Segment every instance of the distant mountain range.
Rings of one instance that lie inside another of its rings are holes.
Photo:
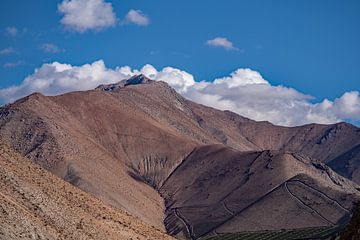
[[[173,236],[190,239],[244,231],[272,230],[341,225],[349,221],[353,203],[360,198],[360,129],[348,123],[341,123],[329,125],[312,124],[296,127],[280,127],[267,122],[257,122],[228,111],[222,111],[195,103],[185,99],[165,83],[151,80],[141,74],[115,84],[103,85],[93,90],[82,92],[75,92],[49,97],[36,93],[0,108],[0,137],[4,143],[21,155],[82,190],[98,198],[105,203],[129,213],[148,224]]]

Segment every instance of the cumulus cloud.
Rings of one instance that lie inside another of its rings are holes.
[[[19,85],[0,90],[0,98],[4,102],[11,102],[33,92],[40,92],[47,95],[55,95],[71,91],[86,90],[92,89],[101,84],[113,83],[141,73],[153,79],[166,82],[185,97],[199,103],[224,110],[230,110],[246,117],[256,120],[266,120],[276,124],[290,126],[298,125],[315,122],[320,123],[332,123],[344,120],[360,121],[360,95],[358,91],[347,92],[332,101],[326,99],[316,103],[312,103],[313,98],[292,88],[281,86],[275,86],[263,78],[260,73],[250,69],[238,69],[228,76],[208,81],[196,81],[191,73],[172,67],[165,67],[161,71],[148,64],[138,70],[126,66],[113,69],[107,68],[102,60],[93,63],[77,66],[55,62],[43,65],[27,78]]]
[[[36,69],[33,74],[24,79],[24,80],[20,85],[2,89],[0,89],[0,98],[4,103],[12,102],[20,98],[35,92],[40,92],[46,95],[55,95],[73,91],[80,91],[93,89],[102,84],[108,84],[117,82],[137,74],[143,74],[150,77],[155,80],[161,80],[167,82],[179,92],[183,92],[187,91],[187,88],[195,83],[194,79],[192,75],[178,69],[170,67],[166,67],[162,71],[158,71],[151,65],[147,64],[140,70],[132,69],[128,66],[120,67],[113,69],[107,68],[103,60],[99,60],[91,64],[87,64],[80,66],[74,66],[57,62],[43,64],[40,68]]]
[[[226,38],[222,37],[217,37],[213,39],[211,39],[206,41],[206,45],[214,47],[219,47],[223,48],[227,50],[231,50],[238,51],[239,49],[235,47],[234,47],[233,43]]]
[[[1,49],[0,51],[0,55],[8,55],[14,53],[15,51],[12,47],[8,47],[8,48]]]
[[[65,0],[58,5],[58,11],[64,15],[60,21],[65,27],[67,29],[74,31],[83,33],[89,30],[99,30],[115,25],[117,19],[112,7],[112,4],[104,1],[105,0]]]
[[[227,77],[216,79],[212,82],[195,83],[195,85],[182,95],[194,101],[224,110],[229,110],[249,118],[260,121],[266,120],[279,125],[292,126],[310,123],[322,123],[326,124],[338,122],[344,120],[352,120],[356,121],[360,120],[360,101],[359,92],[356,91],[344,93],[341,97],[337,98],[333,101],[326,99],[321,102],[313,103],[311,101],[313,97],[288,87],[271,85],[268,81],[264,80],[258,72],[248,69],[238,69]]]
[[[229,88],[248,85],[253,84],[269,84],[268,81],[264,80],[261,75],[257,72],[247,68],[245,69],[239,69],[232,73],[231,73],[230,77],[225,77],[217,79],[214,80],[214,84],[226,84]]]
[[[18,29],[15,27],[7,27],[6,30],[5,34],[8,36],[15,37],[18,33]]]
[[[135,24],[141,26],[146,26],[150,24],[150,20],[149,17],[144,14],[141,10],[137,10],[131,9],[127,14],[124,19],[123,24]]]
[[[348,92],[344,93],[342,97],[338,98],[332,103],[329,101],[327,99],[325,103],[327,108],[332,110],[339,116],[344,119],[349,119],[360,120],[360,96],[358,91],[350,91],[352,92]]]
[[[36,69],[34,73],[26,78],[24,80],[19,86],[14,86],[0,90],[0,97],[7,102],[11,102],[19,98],[34,92],[40,92],[47,95],[54,95],[72,91],[89,90],[101,84],[106,84],[116,82],[120,79],[126,78],[130,76],[123,67],[115,70],[107,69],[103,61],[101,60],[93,63],[80,66],[73,66],[56,62],[47,64],[43,64],[40,68]],[[123,71],[126,74],[122,74]]]
[[[162,69],[162,70],[158,72],[152,65],[147,64],[141,69],[140,73],[141,73],[147,76],[152,79],[156,80],[160,80],[166,82],[176,90],[180,93],[184,93],[187,92],[188,88],[194,85],[195,81],[192,75],[184,71],[171,67],[166,67]]]
[[[48,53],[58,53],[62,51],[58,46],[52,43],[43,43],[45,44],[41,44],[39,47],[43,52]]]

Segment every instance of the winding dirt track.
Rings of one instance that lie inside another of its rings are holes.
[[[226,201],[221,202],[223,203],[224,208],[230,215],[234,215],[234,214],[227,206],[225,202]]]
[[[296,200],[303,206],[309,209],[314,212],[321,218],[325,221],[332,225],[334,225],[336,224],[326,218],[315,209],[308,205],[304,202],[301,199],[291,192],[287,185],[288,183],[288,181],[286,181],[284,185],[284,186],[286,190],[289,194],[291,196]]]
[[[290,196],[292,197],[303,206],[309,209],[316,214],[322,219],[331,225],[335,225],[336,224],[325,217],[318,211],[305,203],[298,197],[289,189],[288,184],[292,182],[301,184],[317,192],[327,199],[333,202],[340,208],[348,213],[351,212],[337,201],[329,196],[325,193],[311,186],[310,185],[299,180],[290,180],[282,183],[275,187],[264,195],[255,201],[239,211],[235,212],[231,211],[226,204],[225,199],[222,200],[222,204],[226,212],[228,212],[231,216],[227,219],[221,223],[210,229],[208,231],[197,237],[194,237],[192,231],[191,233],[191,228],[181,215],[178,214],[177,209],[175,209],[175,214],[183,223],[185,225],[191,239],[198,239],[205,236],[211,232],[217,234],[216,229],[217,229],[238,215],[255,204],[259,202],[280,187],[283,186]]]
[[[231,216],[227,219],[213,227],[201,235],[196,238],[198,239],[205,236],[211,232],[222,226],[229,221],[244,211],[248,209],[254,205],[259,202],[272,193],[284,184],[282,183],[273,188],[261,197],[256,200],[247,206],[240,210],[236,212]]]
[[[338,207],[345,211],[349,213],[350,211],[350,210],[346,208],[340,203],[335,199],[332,198],[328,196],[328,195],[321,191],[302,181],[298,180],[292,180],[287,182],[296,182],[301,184],[317,192],[329,200],[333,202],[337,205],[338,205]]]
[[[173,210],[174,214],[183,224],[185,226],[188,233],[188,236],[191,237],[189,238],[193,240],[196,238],[193,235],[192,230],[191,232],[191,228],[184,218],[185,217],[181,216],[181,213],[180,215],[177,208],[176,208],[174,209]]]

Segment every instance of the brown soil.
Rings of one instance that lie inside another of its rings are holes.
[[[0,143],[0,235],[0,239],[97,239],[173,239],[160,231],[147,225],[138,219],[121,210],[112,207],[86,193],[48,172],[41,167],[22,157],[5,145]]]

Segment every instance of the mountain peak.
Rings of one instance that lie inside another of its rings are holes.
[[[132,77],[126,80],[125,86],[130,85],[143,84],[145,84],[150,83],[155,81],[148,78],[144,75],[142,74],[138,74],[140,75],[135,75]]]
[[[145,84],[149,84],[154,82],[156,81],[152,80],[144,75],[142,74],[137,74],[139,75],[135,75],[127,79],[121,80],[120,82],[112,84],[106,84],[98,86],[96,89],[99,89],[103,91],[114,91],[127,86],[132,85]]]

